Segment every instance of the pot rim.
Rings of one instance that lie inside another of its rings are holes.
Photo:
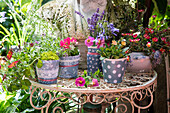
[[[114,59],[110,59],[106,58],[102,60],[113,61],[123,61],[127,59],[127,58]]]

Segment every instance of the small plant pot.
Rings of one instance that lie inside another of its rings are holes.
[[[127,63],[127,72],[133,73],[150,72],[152,69],[152,64],[150,60],[150,57],[143,54],[145,53],[142,52],[134,52],[130,53],[130,62]]]
[[[60,66],[59,71],[59,77],[64,78],[76,78],[78,73],[78,64],[79,66],[80,55],[75,56],[63,57],[60,57],[60,61],[59,68]]]
[[[122,58],[120,59],[106,59],[102,60],[102,65],[104,77],[104,81],[108,83],[121,83],[122,81],[122,79],[124,75],[126,67],[126,62],[127,62],[126,58]]]
[[[102,70],[101,62],[100,58],[100,54],[96,52],[98,51],[96,50],[100,50],[96,47],[90,47],[88,48],[87,59],[87,72],[89,76],[91,71],[93,73],[94,73],[99,69],[101,72]]]
[[[59,68],[59,60],[53,60],[45,61],[47,60],[42,60],[43,64],[44,65],[40,68],[39,69],[36,65],[36,70],[38,78],[38,82],[44,84],[52,84],[57,83],[58,72]]]

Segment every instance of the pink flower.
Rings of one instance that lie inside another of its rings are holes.
[[[135,38],[139,35],[136,34],[132,36],[134,37]]]
[[[72,43],[76,43],[78,41],[73,37],[71,37],[70,40]],[[68,38],[69,38],[69,37],[68,36]]]
[[[89,47],[93,45],[94,38],[90,36],[89,35],[88,39],[85,40],[85,45]]]
[[[151,16],[154,18],[155,18],[158,16],[156,15]]]
[[[153,43],[154,42],[157,42],[159,40],[157,39],[159,38],[156,37],[152,38]]]
[[[133,40],[131,39],[128,40],[131,42],[133,42]]]
[[[155,33],[154,32],[152,28],[150,28],[148,29],[151,34]]]
[[[149,41],[146,45],[147,47],[151,47],[151,43]]]
[[[146,39],[150,39],[149,35],[148,34],[144,34],[144,36]]]
[[[166,38],[164,37],[161,38],[162,41],[166,41]]]
[[[102,39],[98,39],[97,44],[96,42],[97,48],[98,48],[104,45],[105,44],[105,40],[104,39],[100,40]]]
[[[93,78],[92,82],[93,86],[94,87],[99,86],[98,80]]]
[[[85,79],[83,77],[79,77],[78,79],[77,77],[75,83],[77,87],[80,86],[81,87],[85,85]]]
[[[1,66],[0,64],[0,68],[1,70]]]
[[[143,12],[145,10],[141,9],[139,10],[137,11],[139,12]]]
[[[69,37],[68,37],[65,39],[60,41],[60,47],[62,47],[66,49],[69,49],[70,44],[70,40],[71,41]]]

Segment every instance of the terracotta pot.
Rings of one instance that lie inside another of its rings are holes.
[[[76,55],[78,56],[72,56],[64,57],[60,57],[60,61],[59,68],[60,66],[59,71],[59,77],[64,78],[76,78],[78,73],[78,69],[80,57],[80,55]]]
[[[120,59],[106,59],[102,60],[102,65],[104,77],[104,81],[108,83],[121,83],[122,81],[122,79],[125,73],[126,66],[126,62],[127,62],[126,58],[122,58]]]
[[[101,65],[100,54],[96,52],[98,51],[96,50],[100,50],[96,47],[88,47],[87,60],[87,72],[89,76],[91,71],[93,73],[94,73],[99,69],[101,72],[102,70],[102,66]]]
[[[127,71],[133,73],[148,72],[150,72],[152,69],[152,64],[150,60],[150,57],[143,54],[145,53],[141,52],[133,52],[131,53],[130,54],[130,62],[127,63]]]

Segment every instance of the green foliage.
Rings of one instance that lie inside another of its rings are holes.
[[[51,51],[47,51],[49,52],[44,52],[41,54],[41,58],[39,59],[44,60],[59,60],[59,58],[57,54]]]
[[[126,40],[122,39],[121,39],[117,41],[113,40],[111,45],[109,47],[106,43],[105,46],[106,47],[100,47],[100,50],[96,51],[101,55],[101,59],[100,57],[101,60],[105,58],[111,59],[115,59],[124,58],[127,56],[126,51],[128,48],[126,48]]]
[[[83,77],[85,80],[85,87],[87,88],[89,86],[93,85],[92,81],[93,79],[97,79],[98,81],[99,82],[100,82],[100,78],[103,78],[103,74],[104,73],[100,72],[99,68],[93,75],[91,71],[90,76],[87,75],[87,71],[85,69],[83,75],[82,75],[78,77]]]

